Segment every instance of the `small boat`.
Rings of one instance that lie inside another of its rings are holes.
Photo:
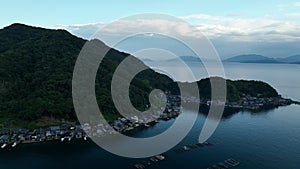
[[[65,138],[63,136],[61,139],[61,142],[63,142]]]
[[[11,147],[15,147],[17,144],[17,142],[14,142]]]
[[[185,146],[184,145],[182,149],[185,151],[187,151],[191,150],[189,147]]]
[[[87,137],[85,136],[84,135],[84,140],[87,141]]]
[[[72,137],[70,137],[69,136],[68,141],[71,141]]]
[[[7,145],[5,142],[1,147],[2,149],[6,147]]]

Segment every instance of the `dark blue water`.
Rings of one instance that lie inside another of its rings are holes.
[[[223,119],[216,131],[209,141],[215,145],[196,149],[191,151],[178,154],[172,150],[167,153],[167,160],[156,164],[148,168],[191,168],[204,169],[229,158],[234,158],[242,163],[236,169],[281,169],[285,168],[294,169],[299,169],[300,165],[300,106],[294,105],[271,110],[253,113],[254,112],[242,111]],[[96,146],[95,143],[78,140],[71,143],[64,143],[56,142],[28,145],[20,145],[14,149],[0,152],[0,169],[35,168],[54,168],[61,169],[69,168],[76,169],[87,168],[92,169],[109,168],[133,168],[133,164],[143,161],[140,159],[130,159],[116,156],[109,153]],[[268,65],[246,64],[227,64],[225,67],[227,77],[233,79],[250,79],[263,80],[269,83],[277,89],[283,96],[287,96],[296,100],[300,100],[300,80],[299,75],[300,69],[300,65]],[[143,137],[152,136],[163,131],[172,124],[173,120],[168,121],[161,121],[156,125],[146,129],[140,129],[130,134],[137,137]],[[205,119],[205,115],[199,114],[195,126],[188,135],[177,147],[196,142]]]

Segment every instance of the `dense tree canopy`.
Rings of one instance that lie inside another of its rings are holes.
[[[22,122],[26,125],[45,117],[51,117],[59,120],[63,119],[71,121],[76,121],[72,100],[72,75],[76,59],[86,40],[77,37],[64,30],[52,30],[28,26],[21,24],[14,24],[0,30],[0,127],[19,124]],[[159,74],[149,69],[138,74],[131,83],[130,90],[130,98],[134,106],[140,110],[144,110],[149,103],[148,96],[150,91],[155,88],[171,91],[178,94],[178,85],[165,75]],[[110,90],[112,75],[119,64],[128,54],[111,49],[103,60],[101,67],[98,71],[96,83],[96,93],[99,106],[102,112],[114,117],[118,114],[114,107],[111,97]],[[251,94],[256,96],[259,92],[263,96],[268,97],[277,95],[276,91],[266,83],[249,81],[228,81],[229,100],[237,100],[244,93]],[[198,82],[202,96],[209,98],[210,92],[210,87],[208,78]]]

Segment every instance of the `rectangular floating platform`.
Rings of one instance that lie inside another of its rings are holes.
[[[208,142],[203,142],[205,143],[198,143],[184,146],[180,148],[173,150],[177,153],[181,153],[186,151],[190,151],[190,150],[199,148],[207,146],[211,146],[214,145]]]
[[[213,167],[206,168],[209,169],[227,169],[235,167],[241,164],[240,163],[240,162],[237,161],[233,159],[228,159],[223,162],[221,162],[212,166]]]
[[[133,166],[138,169],[143,169],[154,164],[159,162],[165,160],[166,156],[165,158],[165,155],[158,155],[151,157],[147,160],[143,161],[142,163],[138,163]]]

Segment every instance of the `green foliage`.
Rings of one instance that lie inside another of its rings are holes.
[[[72,121],[76,121],[72,100],[72,76],[75,63],[77,57],[86,40],[78,38],[63,30],[50,30],[32,27],[20,24],[14,24],[6,28],[0,30],[0,116],[10,120],[15,119],[26,123],[30,126],[34,126],[31,121],[37,121],[43,117],[51,117],[55,119],[63,119]],[[96,82],[96,90],[97,98],[100,109],[106,116],[110,120],[115,119],[118,115],[111,98],[110,88],[112,76],[115,70],[124,58],[128,57],[128,54],[111,49],[105,57],[98,71]],[[165,91],[173,82],[168,77],[158,74],[151,70],[146,70],[138,75],[132,82],[130,88],[130,94],[133,104],[137,109],[142,110],[146,109],[146,105],[149,104],[148,95],[152,88],[160,88]],[[152,80],[157,79],[163,84]]]
[[[230,80],[226,80],[227,90],[227,100],[230,101],[237,101],[241,99],[241,97],[246,96],[244,95],[249,95],[253,97],[258,97],[263,98],[274,97],[278,96],[278,92],[268,84],[264,82],[251,80],[250,81],[244,80],[238,80],[234,81]],[[208,79],[203,79],[197,82],[199,89],[200,93],[200,97],[205,98],[211,98],[211,86],[210,79],[206,78]],[[223,79],[216,77],[212,79],[219,80],[223,80]]]
[[[20,24],[15,24],[0,30],[0,127],[13,126],[28,126],[31,128],[49,124],[37,123],[42,117],[47,117],[61,121],[65,120],[70,121],[76,121],[72,100],[72,76],[75,63],[77,57],[86,40],[74,36],[64,30],[51,30],[32,27]],[[111,96],[111,80],[114,72],[117,67],[128,55],[128,54],[111,49],[105,57],[101,64],[97,74],[95,90],[99,107],[109,120],[113,120],[119,115],[114,106]],[[164,91],[172,91],[173,94],[179,94],[179,90],[177,84],[168,77],[157,73],[150,69],[139,73],[132,81],[129,94],[132,104],[139,110],[145,110],[149,104],[148,96],[152,89],[160,89]],[[277,95],[276,91],[266,83],[251,81],[227,81],[229,100],[238,100],[243,93],[255,96],[259,94],[260,97],[267,97]],[[210,98],[210,84],[208,78],[198,82],[201,97]]]

